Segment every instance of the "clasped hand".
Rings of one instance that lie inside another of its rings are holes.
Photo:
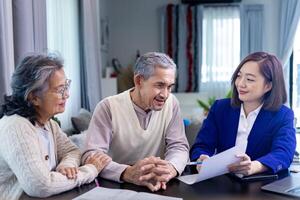
[[[132,166],[127,167],[123,173],[121,179],[122,179],[127,182],[148,187],[151,191],[156,191],[160,189],[166,189],[166,183],[171,179],[177,175],[177,171],[175,169],[172,164],[171,164],[167,161],[163,160],[158,157],[154,157],[152,156],[139,161],[135,164]]]

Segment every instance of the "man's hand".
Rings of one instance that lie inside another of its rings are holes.
[[[99,174],[101,172],[103,168],[107,166],[110,161],[112,160],[109,156],[104,153],[100,152],[97,152],[89,156],[88,157],[85,162],[85,164],[93,164],[97,169]]]
[[[68,179],[75,179],[77,177],[78,169],[77,167],[59,167],[61,168],[57,169],[57,171],[66,176],[67,176]]]
[[[160,189],[164,183],[160,183],[162,182],[156,180],[156,176],[157,176],[154,170],[158,165],[165,165],[165,161],[161,160],[160,158],[154,157],[150,157],[139,161],[135,164],[132,166],[127,167],[123,173],[122,172],[121,179],[124,181],[132,183],[138,185],[146,186],[147,187],[152,191],[156,191]]]
[[[161,188],[164,190],[166,190],[166,183],[173,178],[178,175],[178,173],[172,164],[167,161],[163,160],[162,160],[164,164],[157,165],[157,167],[153,169],[153,171],[156,175],[155,180],[161,183]]]
[[[251,158],[246,154],[242,154],[235,156],[241,160],[237,162],[228,166],[229,171],[235,173],[239,174],[243,174],[244,176],[248,176],[254,174],[263,172],[267,170],[267,168],[258,161],[251,161]]]
[[[156,167],[153,168],[152,171],[155,174],[153,175],[155,176],[151,177],[157,181],[163,182],[167,183],[170,179],[174,178],[178,174],[176,170],[173,166],[172,164],[167,161],[163,160],[160,160],[160,164],[157,164]],[[143,176],[142,175],[141,179],[144,179],[144,177],[148,178],[150,177],[146,177],[147,175]]]

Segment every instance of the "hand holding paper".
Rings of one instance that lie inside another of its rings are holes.
[[[251,161],[251,158],[246,154],[240,154],[242,155],[237,155],[236,157],[241,159],[241,162],[234,163],[228,166],[230,172],[243,175],[243,176],[247,176],[252,175],[257,173],[261,173],[267,171],[267,168],[262,164],[258,161],[254,160],[255,161]]]
[[[247,144],[245,142],[245,144],[238,146],[233,147],[225,151],[213,156],[208,159],[205,159],[202,164],[200,172],[198,174],[182,176],[181,176],[177,178],[187,184],[191,184],[204,180],[217,176],[230,172],[228,170],[228,165],[232,164],[238,161],[240,159],[236,157],[236,155],[245,153]]]

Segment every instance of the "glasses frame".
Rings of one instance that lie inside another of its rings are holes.
[[[69,91],[71,83],[72,82],[71,79],[66,79],[65,84],[64,86],[56,91],[56,93],[61,95],[62,98],[66,97],[65,96],[65,92],[68,91]]]

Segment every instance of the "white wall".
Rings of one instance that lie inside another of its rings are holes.
[[[114,57],[118,58],[123,66],[134,63],[136,51],[138,48],[142,54],[149,51],[160,51],[161,43],[160,45],[161,40],[160,36],[161,32],[161,10],[163,6],[172,3],[176,4],[182,2],[179,0],[109,0],[107,4],[110,33],[108,60],[110,60]],[[264,15],[265,31],[263,37],[263,50],[276,54],[277,54],[277,50],[279,34],[279,4],[280,0],[243,0],[242,4],[263,4],[265,11]],[[188,117],[191,118],[190,114],[194,115],[199,112],[199,111],[196,101],[197,97],[204,100],[208,98],[206,94],[201,93],[197,94],[182,94],[175,94],[178,97],[184,117]]]
[[[109,14],[108,5],[109,0],[100,0],[100,20],[98,21],[105,19],[110,19],[108,18],[112,15]],[[110,61],[108,61],[108,51],[106,51],[102,49],[101,52],[101,65],[104,72],[104,68],[108,65],[106,64]]]
[[[263,42],[264,40],[263,46],[263,50],[277,55],[278,53],[279,30],[280,17],[279,14],[279,5],[280,1],[285,1],[283,0],[242,0],[243,5],[244,4],[263,4],[264,6],[264,17],[265,31],[263,37]]]
[[[180,3],[180,0],[108,0],[101,0],[106,2],[107,14],[109,21],[110,34],[108,60],[110,60],[114,57],[118,58],[123,66],[127,66],[128,64],[132,64],[135,60],[136,50],[139,49],[142,54],[149,51],[160,51],[160,44],[161,40],[160,36],[161,32],[160,28],[161,24],[161,17],[160,12],[163,6],[169,3]],[[279,28],[278,26],[279,20],[279,0],[243,0],[242,4],[263,4],[265,9],[265,13],[264,17],[265,23],[263,50],[276,54],[277,52]]]
[[[108,56],[110,60],[114,57],[118,58],[123,66],[134,63],[137,49],[139,49],[141,54],[151,51],[160,51],[160,22],[161,18],[160,11],[163,6],[169,3],[177,3],[181,1],[177,0],[110,0],[108,4],[109,14],[110,40],[110,48]]]

